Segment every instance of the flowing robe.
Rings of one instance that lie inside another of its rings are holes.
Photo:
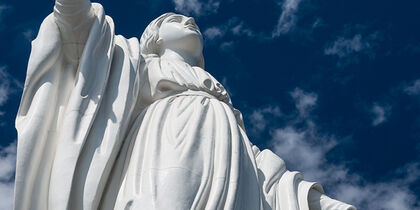
[[[192,67],[183,61],[162,59],[158,57],[147,58],[141,82],[140,103],[144,110],[138,117],[124,143],[125,145],[118,159],[104,200],[109,201],[103,205],[113,209],[226,209],[244,210],[273,209],[280,210],[317,209],[317,205],[323,205],[323,209],[354,209],[351,206],[324,196],[309,198],[310,192],[315,190],[320,196],[324,189],[318,184],[305,181],[299,173],[286,170],[285,162],[269,150],[261,151],[248,140],[240,112],[233,108],[229,95],[220,83],[208,73],[199,67]]]
[[[94,19],[80,58],[76,65],[69,61],[66,48],[70,43],[63,43],[63,36],[52,15],[48,16],[42,24],[38,36],[33,43],[23,95],[16,122],[18,133],[18,150],[15,192],[15,210],[112,209],[271,209],[279,210],[292,209],[333,209],[353,209],[352,206],[325,197],[319,184],[304,181],[300,173],[287,171],[283,160],[268,150],[260,151],[247,138],[240,113],[234,109],[223,86],[204,70],[179,61],[169,61],[158,58],[148,58],[146,63],[142,61],[137,38],[127,39],[121,36],[115,36],[112,18],[106,17],[100,4],[94,4]],[[318,192],[319,198],[312,196],[312,192]]]
[[[74,65],[66,58],[65,49],[68,43],[64,43],[53,14],[49,15],[42,23],[37,37],[33,42],[24,89],[16,121],[16,127],[18,131],[18,141],[17,164],[15,184],[15,209],[26,210],[97,209],[111,169],[119,151],[128,128],[138,93],[139,44],[137,39],[128,39],[114,35],[113,19],[106,17],[100,4],[93,4],[95,15],[79,64]]]

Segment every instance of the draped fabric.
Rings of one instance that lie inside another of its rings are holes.
[[[93,4],[95,15],[81,58],[77,64],[69,62],[64,53],[65,44],[53,16],[48,16],[42,24],[37,38],[33,41],[24,90],[16,122],[18,133],[18,151],[15,190],[15,210],[31,210],[152,209],[180,209],[285,210],[312,209],[313,191],[323,193],[321,186],[315,183],[304,181],[300,173],[287,171],[284,161],[268,150],[261,151],[248,140],[240,112],[234,109],[229,96],[221,84],[207,72],[198,67],[192,67],[184,62],[151,57],[142,61],[138,40],[115,35],[112,19],[107,17],[99,4]],[[325,199],[324,209],[353,209],[350,205]]]
[[[243,141],[241,132],[236,123],[235,117],[228,106],[211,97],[201,93],[188,93],[192,95],[179,95],[162,99],[150,105],[134,125],[132,132],[126,142],[131,144],[127,153],[122,152],[129,155],[120,163],[125,165],[121,178],[121,183],[116,200],[116,209],[165,209],[259,209],[260,203],[259,188],[251,148]]]
[[[126,39],[120,36],[114,36],[114,27],[112,19],[107,17],[99,4],[93,4],[96,15],[79,64],[75,66],[66,61],[63,51],[63,45],[57,25],[52,14],[43,21],[37,37],[33,42],[23,94],[16,121],[16,127],[18,131],[18,146],[15,188],[15,209],[24,210],[33,209],[46,210],[75,209],[97,209],[104,186],[122,143],[138,93],[138,84],[139,44],[137,39]]]
[[[219,100],[228,98],[226,91],[211,75],[199,68],[193,68],[183,62],[176,62],[157,58],[147,64],[148,85],[151,92],[142,92],[143,98],[151,98],[151,103],[138,118],[125,142],[127,150],[121,152],[117,166],[124,165],[123,169],[115,170],[116,174],[111,178],[119,180],[109,189],[120,189],[109,198],[116,198],[115,205],[116,209],[260,209],[260,193],[255,162],[253,152],[244,132],[238,125],[236,117],[231,108],[231,104]]]
[[[143,72],[141,97],[144,109],[133,125],[113,171],[106,193],[104,209],[215,209],[244,209],[309,210],[308,196],[311,189],[323,193],[322,187],[315,183],[304,181],[302,175],[297,172],[287,171],[284,161],[268,150],[261,151],[250,143],[244,130],[240,113],[232,107],[230,98],[221,84],[208,73],[199,67],[192,67],[183,61],[163,59],[156,57],[147,59]],[[335,209],[348,209],[344,207]]]

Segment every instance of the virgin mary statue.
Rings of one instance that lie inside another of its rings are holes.
[[[231,210],[353,210],[352,206],[325,196],[320,184],[304,181],[300,173],[288,171],[283,160],[269,150],[260,151],[247,137],[240,112],[233,107],[229,96],[221,84],[204,69],[202,36],[193,18],[171,13],[163,14],[148,25],[139,41],[135,38],[127,39],[114,33],[113,20],[106,15],[100,4],[92,4],[87,0],[56,0],[54,12],[43,21],[37,37],[33,42],[23,94],[16,122],[18,133],[18,150],[14,209],[19,210],[92,210],[96,209],[141,210],[185,210],[190,209]]]

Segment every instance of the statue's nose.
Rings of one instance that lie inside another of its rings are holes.
[[[194,24],[195,26],[195,22],[194,18],[190,17],[188,17],[185,23],[186,25],[189,24]]]

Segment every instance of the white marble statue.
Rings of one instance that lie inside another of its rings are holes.
[[[85,0],[56,0],[54,12],[43,21],[37,37],[33,42],[23,94],[16,122],[18,133],[18,150],[14,209],[19,210],[93,210],[97,209],[144,210],[231,209],[240,210],[354,210],[352,206],[325,196],[320,184],[304,181],[300,173],[288,171],[283,160],[268,150],[261,151],[248,140],[240,112],[233,107],[229,96],[223,86],[204,69],[202,36],[193,18],[171,13],[164,14],[151,22],[142,35],[140,42],[135,38],[127,39],[114,33],[113,20],[105,14],[101,5]]]

